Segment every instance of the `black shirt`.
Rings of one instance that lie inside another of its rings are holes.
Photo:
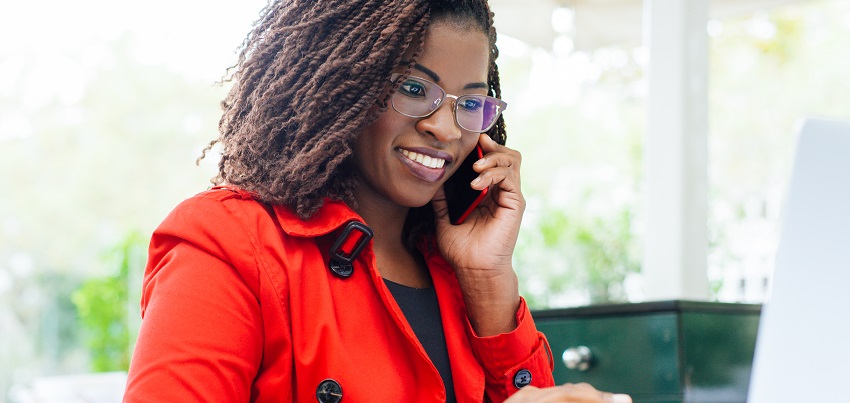
[[[434,287],[420,289],[406,286],[384,279],[385,283],[392,294],[415,334],[442,378],[446,391],[447,402],[456,402],[449,359],[439,305]]]

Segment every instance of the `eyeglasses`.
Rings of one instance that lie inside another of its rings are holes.
[[[479,133],[488,131],[494,126],[499,116],[507,108],[507,103],[497,98],[483,95],[469,95],[457,96],[447,93],[438,85],[428,80],[413,76],[409,77],[402,82],[398,82],[402,74],[395,73],[391,76],[391,80],[399,86],[396,92],[392,95],[391,102],[393,109],[399,113],[408,117],[421,118],[429,116],[439,108],[447,97],[453,99],[453,115],[458,126],[467,131]]]

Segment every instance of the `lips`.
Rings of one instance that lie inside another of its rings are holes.
[[[414,176],[426,182],[436,182],[440,180],[445,173],[445,164],[452,161],[450,154],[444,152],[422,149],[402,149],[397,149],[399,158]]]

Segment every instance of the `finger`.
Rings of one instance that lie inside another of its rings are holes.
[[[574,387],[582,390],[589,391],[598,392],[598,390],[594,387],[588,383],[584,382],[580,382],[582,383],[578,383],[574,384]]]
[[[632,399],[628,395],[622,394],[615,394],[604,392],[603,391],[604,395],[603,400],[610,403],[632,403]]]
[[[571,402],[599,403],[603,402],[608,403],[632,403],[632,399],[628,395],[620,394],[616,394],[600,391],[596,389],[590,384],[584,383],[571,384],[567,383],[556,388],[561,390],[560,396]]]
[[[518,191],[520,183],[520,166],[521,156],[518,152],[508,149],[504,152],[492,153],[487,154],[473,165],[473,169],[480,174],[472,181],[471,186],[476,189],[481,190],[486,187],[501,183],[504,179],[509,179],[516,185],[502,188],[505,190],[514,191]]]
[[[563,385],[541,389],[540,399],[534,402],[567,402],[580,403],[586,400],[584,396],[580,393],[576,393],[576,391],[571,384],[565,384]]]
[[[489,168],[501,166],[504,167],[513,167],[519,171],[522,157],[520,152],[497,144],[498,150],[485,152],[484,156],[473,165],[474,170],[478,172]]]
[[[485,133],[480,133],[478,144],[482,147],[482,151],[485,153],[498,151],[503,146],[499,144],[488,135]]]
[[[508,402],[515,403],[530,401],[534,401],[535,398],[539,396],[542,391],[543,390],[531,385],[529,385],[522,388],[511,396]]]
[[[605,402],[603,392],[600,392],[590,385],[586,383],[579,383],[575,384],[567,383],[560,386],[561,391],[562,389],[563,396],[567,397],[576,402]]]
[[[533,403],[558,402],[568,401],[572,400],[569,393],[559,387],[555,387],[537,388],[530,385],[522,388],[509,399],[508,402],[513,403],[522,403],[526,402]],[[563,400],[566,398],[571,400]]]
[[[505,170],[518,177],[520,176],[520,159],[500,153],[489,153],[483,158],[477,161],[472,167],[474,171],[480,174],[496,169],[500,169]]]
[[[632,403],[632,399],[628,395],[622,394],[616,394],[607,392],[599,391],[590,385],[585,383],[575,385],[575,390],[579,392],[583,399],[587,399],[591,402],[620,403]]]
[[[487,187],[496,186],[505,191],[520,193],[520,177],[514,169],[507,167],[498,167],[496,168],[492,168],[481,173],[471,183],[472,188],[479,190],[482,190]]]

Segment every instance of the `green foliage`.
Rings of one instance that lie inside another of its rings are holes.
[[[137,232],[131,232],[105,255],[105,260],[110,272],[106,276],[92,278],[84,282],[72,295],[71,299],[77,309],[80,325],[84,329],[86,344],[90,353],[92,370],[99,372],[122,370],[126,371],[129,366],[132,329],[130,325],[129,292],[131,276],[139,273],[144,262],[145,239]]]
[[[575,244],[577,248],[577,261],[584,263],[590,295],[590,301],[594,303],[616,301],[625,301],[627,297],[623,285],[627,275],[640,272],[640,263],[637,256],[632,229],[632,215],[627,209],[605,219],[593,217],[584,225],[579,225],[575,230]]]
[[[543,209],[542,215],[536,219],[532,218],[530,225],[518,243],[515,257],[521,279],[522,291],[531,307],[546,308],[562,305],[626,301],[627,297],[623,284],[628,275],[640,272],[640,262],[632,214],[627,208],[611,215],[591,216],[569,213],[562,209],[549,207]]]
[[[118,317],[120,308],[138,312],[139,273],[129,275],[130,298],[110,293],[121,281],[102,278],[80,286],[85,279],[103,275],[102,252],[116,243],[132,227],[148,234],[179,201],[207,187],[216,170],[215,154],[196,168],[194,161],[208,141],[216,136],[221,100],[226,89],[200,76],[184,74],[164,64],[144,60],[143,38],[131,35],[116,38],[111,34],[61,50],[32,45],[0,58],[0,69],[5,73],[0,93],[0,173],[7,173],[15,192],[6,192],[0,201],[0,284],[8,271],[13,283],[7,291],[0,285],[0,305],[23,335],[13,357],[0,356],[0,366],[37,375],[85,372],[89,353],[99,346],[82,344],[107,324],[96,325],[96,318]],[[129,314],[130,345],[137,332],[138,313]],[[108,277],[119,277],[120,262],[112,262]],[[112,330],[114,340],[122,340],[120,325]],[[71,295],[76,289],[80,305],[72,303]],[[0,327],[0,344],[4,335],[14,331]],[[112,303],[117,300],[130,300],[129,306]],[[0,388],[7,377],[0,370]],[[92,317],[76,318],[85,311]],[[123,366],[95,364],[101,368]],[[119,346],[116,355],[126,354]]]
[[[97,372],[103,372],[117,370],[127,370],[129,363],[128,349],[129,345],[129,338],[126,309],[127,289],[124,279],[117,277],[91,279],[73,294],[72,300],[77,307],[81,323],[87,330],[86,344],[90,351],[92,362],[92,369]]]
[[[738,279],[752,277],[754,273],[771,274],[780,230],[779,225],[793,154],[797,124],[807,116],[819,116],[850,119],[850,63],[841,56],[845,51],[850,30],[850,1],[811,1],[772,10],[768,12],[732,18],[720,22],[710,42],[709,135],[710,172],[709,217],[709,275],[713,295],[724,301],[754,300],[756,296],[748,297],[741,289]]]
[[[628,300],[623,282],[629,275],[639,272],[639,243],[634,224],[642,171],[642,139],[645,111],[641,96],[633,90],[643,77],[643,71],[635,53],[626,48],[612,47],[589,53],[578,52],[568,55],[538,55],[535,70],[554,65],[551,71],[537,72],[546,79],[536,82],[524,76],[502,75],[502,87],[505,93],[513,93],[516,108],[508,111],[509,145],[522,152],[522,187],[528,203],[516,250],[514,263],[520,280],[521,292],[531,307],[538,309]],[[506,58],[500,62],[510,71],[514,63],[522,65],[528,61]]]

